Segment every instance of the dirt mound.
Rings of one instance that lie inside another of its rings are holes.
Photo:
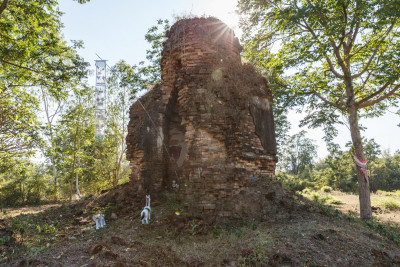
[[[19,236],[9,251],[7,260],[0,259],[0,266],[226,266],[398,266],[400,262],[400,249],[395,237],[400,235],[399,229],[386,232],[378,230],[386,229],[384,225],[372,229],[368,224],[325,207],[316,206],[299,196],[292,194],[292,198],[276,200],[272,193],[269,197],[279,209],[269,211],[262,221],[251,221],[239,220],[226,224],[214,225],[208,224],[200,217],[191,217],[183,211],[177,216],[175,212],[176,200],[172,195],[167,195],[161,200],[156,201],[152,207],[152,219],[149,225],[142,225],[139,216],[142,206],[119,210],[109,203],[103,207],[112,210],[118,216],[118,220],[112,220],[106,215],[107,227],[96,231],[92,220],[90,220],[91,212],[102,207],[93,205],[101,202],[106,198],[113,199],[116,193],[112,190],[104,193],[99,199],[90,199],[50,209],[41,214],[31,215],[30,219],[35,225],[52,224],[56,221],[60,225],[54,235],[43,233],[32,236],[27,224],[27,233],[22,241]],[[74,224],[74,218],[88,218],[87,224]],[[5,220],[4,224],[6,231],[11,230],[10,221]],[[15,220],[25,220],[29,217],[25,215]]]

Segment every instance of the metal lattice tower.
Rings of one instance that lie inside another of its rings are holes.
[[[96,82],[95,91],[96,95],[95,118],[95,136],[100,137],[104,136],[105,130],[106,107],[106,60],[95,60],[96,72]]]

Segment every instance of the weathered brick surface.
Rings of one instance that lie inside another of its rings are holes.
[[[131,106],[127,140],[128,147],[127,156],[132,168],[131,183],[139,193],[157,194],[165,190],[170,190],[174,179],[180,188],[174,191],[184,204],[188,213],[192,215],[209,215],[219,218],[226,218],[260,214],[266,209],[264,198],[273,189],[268,187],[266,181],[275,181],[276,148],[272,107],[272,96],[267,83],[251,66],[243,65],[240,58],[241,47],[232,30],[215,18],[180,19],[168,32],[162,55],[162,82]]]

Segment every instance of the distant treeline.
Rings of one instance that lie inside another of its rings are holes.
[[[287,154],[281,155],[280,171],[277,172],[277,178],[288,187],[298,191],[307,188],[319,189],[324,186],[329,186],[334,189],[346,192],[358,192],[358,187],[356,169],[354,162],[353,153],[351,148],[345,151],[340,150],[336,145],[328,157],[318,162],[314,162],[308,155],[315,155],[315,145],[312,145],[312,140],[305,138],[303,133],[302,138],[298,138],[299,133],[296,138],[291,137],[283,152]],[[389,151],[381,152],[380,147],[373,139],[364,141],[364,148],[367,161],[367,171],[370,181],[370,188],[372,192],[376,192],[377,190],[392,191],[400,189],[400,151],[396,151],[392,156]],[[290,154],[294,151],[304,151],[301,153]],[[287,149],[292,143],[293,151]],[[297,146],[293,146],[294,142]]]

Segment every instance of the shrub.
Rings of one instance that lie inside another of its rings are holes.
[[[314,185],[310,182],[306,180],[302,180],[300,179],[296,176],[288,173],[278,172],[276,175],[277,178],[285,187],[295,191],[301,191],[306,188],[308,187],[312,188],[313,186]]]
[[[322,192],[328,193],[332,191],[333,190],[332,187],[328,186],[323,186],[321,189]]]
[[[324,204],[326,200],[327,199],[323,197],[316,192],[312,192],[309,196],[309,199],[318,203],[323,204]]]

